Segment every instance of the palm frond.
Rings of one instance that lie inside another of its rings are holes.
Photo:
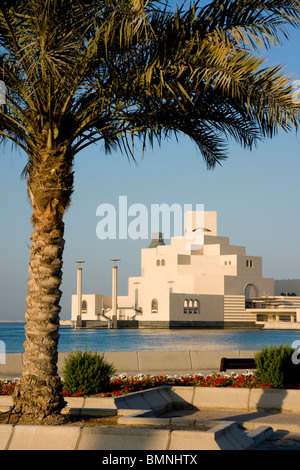
[[[251,148],[264,137],[273,137],[280,127],[287,131],[298,126],[300,109],[292,100],[292,77],[286,76],[281,67],[266,67],[264,58],[257,54],[257,50],[280,44],[282,39],[287,37],[289,28],[300,26],[300,1],[288,0],[213,0],[202,8],[200,0],[188,7],[181,6],[173,12],[168,1],[154,0],[73,0],[21,0],[14,2],[4,0],[0,6],[0,74],[8,87],[7,114],[0,117],[0,133],[24,146],[30,157],[44,147],[50,153],[61,147],[74,155],[89,145],[102,141],[107,152],[120,148],[133,159],[135,138],[142,139],[143,147],[170,135],[186,134],[196,143],[210,168],[227,156],[227,139],[234,139],[246,148]]]

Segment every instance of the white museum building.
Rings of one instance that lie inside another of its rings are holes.
[[[185,213],[185,221],[184,236],[171,238],[170,244],[165,244],[162,233],[153,234],[149,247],[141,250],[141,276],[128,278],[128,296],[117,296],[117,266],[113,267],[112,296],[86,295],[81,292],[81,267],[78,271],[77,294],[72,296],[72,311],[71,318],[73,327],[154,328],[262,328],[268,323],[283,322],[297,325],[300,320],[300,296],[274,295],[274,279],[262,277],[262,257],[247,255],[245,247],[231,245],[229,238],[217,235],[217,213],[213,211],[205,211],[202,216],[203,226],[196,227],[197,213]]]

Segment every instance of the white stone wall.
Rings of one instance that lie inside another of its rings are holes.
[[[184,299],[199,299],[201,314],[194,316],[194,320],[205,321],[220,321],[233,319],[237,321],[253,320],[253,314],[245,315],[245,290],[247,285],[253,285],[253,291],[257,296],[268,295],[274,295],[273,279],[262,278],[262,257],[247,255],[245,247],[230,245],[229,237],[217,236],[217,219],[216,212],[204,212],[204,218],[203,247],[197,250],[192,250],[185,236],[172,238],[170,245],[159,245],[154,248],[146,248],[141,250],[141,276],[129,278],[128,283],[128,295],[118,297],[118,305],[120,309],[141,309],[142,313],[136,318],[142,321],[159,321],[182,320],[191,321],[190,317],[184,315],[183,304]],[[82,295],[82,299],[87,301],[88,307],[87,312],[82,314],[82,319],[94,319],[100,311],[98,297]],[[77,312],[76,300],[72,301],[72,319],[76,318]],[[194,214],[190,214],[192,222],[188,229],[196,228],[197,220]],[[226,299],[224,308],[224,295]]]
[[[102,305],[106,309],[111,307],[111,297],[98,294],[82,294],[82,304],[87,307],[85,311],[83,308],[82,315],[82,320],[98,320],[102,312]],[[77,295],[72,295],[71,317],[71,321],[76,322],[78,314],[78,306]]]

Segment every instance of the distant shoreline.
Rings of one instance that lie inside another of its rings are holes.
[[[25,319],[23,320],[0,320],[0,323],[24,323],[26,322]]]
[[[25,319],[23,320],[0,320],[0,323],[26,323]],[[72,324],[71,320],[60,320],[60,325],[67,326],[71,326]]]

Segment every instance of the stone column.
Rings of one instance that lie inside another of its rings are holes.
[[[82,269],[81,264],[85,262],[83,261],[77,261],[75,262],[79,264],[79,266],[77,270],[77,302],[78,306],[77,311],[78,309],[77,316],[77,320],[78,318],[80,323],[82,319]]]
[[[113,319],[114,317],[117,321],[117,272],[118,268],[116,264],[117,261],[119,261],[119,259],[114,259],[110,260],[113,261],[115,263],[112,269],[112,311]]]

